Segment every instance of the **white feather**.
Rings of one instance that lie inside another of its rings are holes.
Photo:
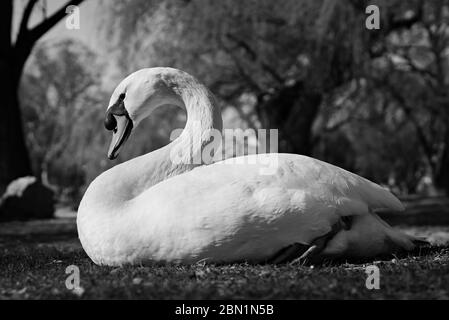
[[[84,249],[95,263],[110,265],[156,261],[190,263],[205,259],[215,262],[251,261],[256,262],[267,260],[283,248],[294,243],[311,244],[314,240],[327,234],[342,216],[352,216],[353,222],[350,230],[341,230],[331,239],[321,254],[330,257],[369,257],[382,253],[391,252],[395,246],[408,250],[413,248],[412,238],[393,229],[373,213],[373,209],[384,208],[403,211],[402,203],[388,191],[361,177],[329,164],[308,157],[290,154],[252,155],[240,159],[245,164],[237,163],[232,159],[206,166],[174,166],[170,161],[170,153],[173,143],[164,148],[121,164],[103,173],[89,186],[80,205],[77,219],[79,236]],[[272,175],[261,174],[266,158],[278,164]],[[202,121],[206,126],[213,127],[217,117],[209,115],[203,109],[198,116],[213,122]],[[180,89],[191,119],[194,107],[187,101],[186,94]],[[200,98],[196,94],[195,103],[199,106],[207,96]]]

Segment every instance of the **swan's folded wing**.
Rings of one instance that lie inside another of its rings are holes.
[[[328,193],[341,198],[339,200],[344,202],[345,198],[356,202],[361,202],[367,205],[369,209],[388,209],[396,211],[403,211],[404,208],[401,202],[388,190],[362,177],[335,166],[313,159],[309,160],[317,162],[321,166],[320,173],[320,178],[317,179],[317,183],[323,186],[327,189]]]
[[[253,155],[239,158],[245,163],[258,163],[258,165],[232,165],[226,169],[216,170],[215,165],[211,166],[210,174],[227,172],[219,178],[232,181],[232,176],[237,173],[241,180],[245,180],[250,183],[258,180],[262,182],[258,187],[283,187],[290,190],[302,190],[314,196],[317,200],[340,206],[347,205],[351,212],[363,205],[369,209],[388,209],[401,212],[404,208],[400,201],[388,190],[364,178],[331,164],[308,157],[294,154],[268,154],[263,155]],[[264,163],[277,164],[270,175],[260,175]],[[234,159],[222,161],[222,164],[234,164]],[[274,159],[267,161],[270,156]]]

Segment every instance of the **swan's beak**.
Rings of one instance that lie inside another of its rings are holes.
[[[115,159],[119,153],[121,148],[128,138],[132,130],[133,126],[132,120],[127,116],[114,116],[116,120],[116,126],[113,132],[112,140],[108,152],[108,158],[111,160]]]

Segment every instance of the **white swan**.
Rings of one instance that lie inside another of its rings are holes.
[[[391,228],[372,211],[378,208],[403,210],[402,204],[387,190],[361,177],[329,164],[304,156],[289,154],[253,155],[241,158],[246,164],[233,163],[233,159],[209,165],[188,164],[190,160],[213,140],[207,129],[222,127],[220,111],[208,90],[189,74],[172,68],[147,68],[133,73],[119,84],[112,95],[106,115],[105,126],[114,132],[108,158],[114,158],[130,134],[144,118],[157,108],[166,105],[176,105],[186,110],[188,117],[185,129],[179,138],[163,148],[115,166],[103,173],[91,183],[80,204],[77,219],[79,237],[85,251],[95,263],[103,265],[117,265],[141,263],[151,261],[191,263],[206,259],[213,262],[247,261],[252,262],[279,262],[316,257],[369,257],[402,249],[409,250],[414,249],[414,238]],[[261,174],[261,168],[267,159],[278,163],[272,175]],[[188,150],[182,163],[172,161],[173,155]],[[201,143],[194,142],[195,132],[201,136]]]

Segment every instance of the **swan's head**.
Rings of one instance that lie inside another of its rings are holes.
[[[170,68],[147,68],[134,72],[126,78],[117,86],[112,95],[106,112],[104,124],[106,129],[112,131],[113,135],[108,154],[108,159],[115,159],[118,155],[122,147],[132,132],[144,118],[148,117],[153,110],[162,105],[176,105],[184,108],[184,103],[177,87],[182,81],[191,76],[179,70]]]

